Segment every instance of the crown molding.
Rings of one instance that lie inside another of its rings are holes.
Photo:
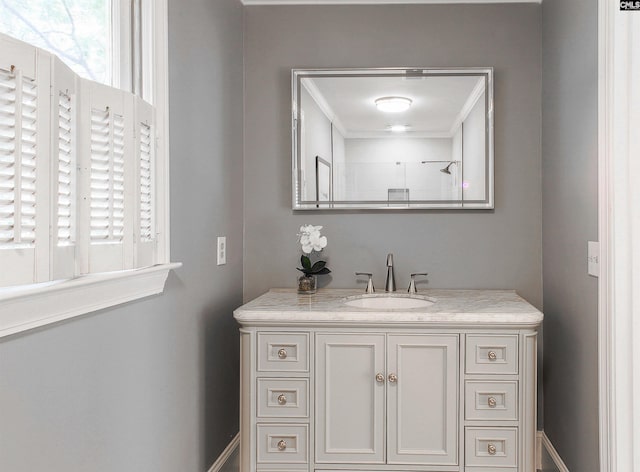
[[[347,137],[348,132],[340,120],[324,97],[322,93],[318,88],[312,78],[306,78],[300,81],[302,85],[308,92],[329,121],[339,132],[343,137]]]
[[[478,82],[472,91],[470,95],[450,128],[449,133],[450,136],[454,136],[456,132],[461,125],[466,119],[486,89],[486,78],[485,81],[478,80]]]
[[[258,5],[356,5],[407,4],[507,4],[526,3],[541,4],[543,0],[240,0],[245,6]]]

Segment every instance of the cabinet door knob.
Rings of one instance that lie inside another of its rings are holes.
[[[287,403],[287,399],[285,395],[286,394],[281,394],[277,397],[277,400],[278,404],[283,405],[284,405]]]
[[[383,384],[385,379],[383,374],[381,373],[377,373],[375,377],[376,381]]]
[[[287,444],[285,440],[280,440],[277,444],[277,446],[278,450],[283,451],[287,448]]]
[[[494,408],[496,407],[497,403],[496,399],[493,397],[489,397],[487,402],[489,407]]]
[[[280,359],[284,359],[287,358],[287,351],[283,348],[282,348],[278,350],[277,354]]]
[[[489,455],[495,455],[497,451],[497,449],[495,445],[490,443],[491,444],[488,444],[487,450]]]
[[[397,375],[393,373],[392,373],[388,375],[388,379],[390,383],[396,383],[398,379]]]
[[[488,354],[488,359],[492,361],[495,361],[497,359],[497,355],[495,351],[489,351]]]

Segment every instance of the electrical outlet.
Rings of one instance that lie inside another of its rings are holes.
[[[227,249],[226,244],[226,237],[218,237],[217,240],[217,265],[225,265],[226,263],[226,253]]]
[[[588,241],[588,274],[595,277],[599,277],[599,242]]]

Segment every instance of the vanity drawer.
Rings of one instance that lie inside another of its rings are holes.
[[[470,380],[465,381],[465,420],[501,420],[505,421],[518,419],[518,381],[497,381],[489,382]]]
[[[466,335],[466,374],[518,374],[518,335]]]
[[[517,428],[495,428],[467,427],[465,430],[465,465],[469,467],[492,468],[502,468],[517,467]]]
[[[309,333],[290,333],[286,334],[278,333],[258,333],[258,357],[257,361],[258,367],[258,371],[267,372],[276,372],[280,371],[297,372],[309,372]]]
[[[308,461],[308,425],[299,425],[257,424],[257,460],[258,464],[306,464]]]
[[[258,397],[257,412],[257,417],[288,417],[305,418],[309,416],[308,407],[308,379],[257,379],[257,386]]]

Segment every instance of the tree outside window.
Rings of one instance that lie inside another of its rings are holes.
[[[110,60],[110,22],[111,0],[0,0],[0,32],[1,32],[51,52],[61,59],[73,70],[82,77],[106,84],[112,83]]]

